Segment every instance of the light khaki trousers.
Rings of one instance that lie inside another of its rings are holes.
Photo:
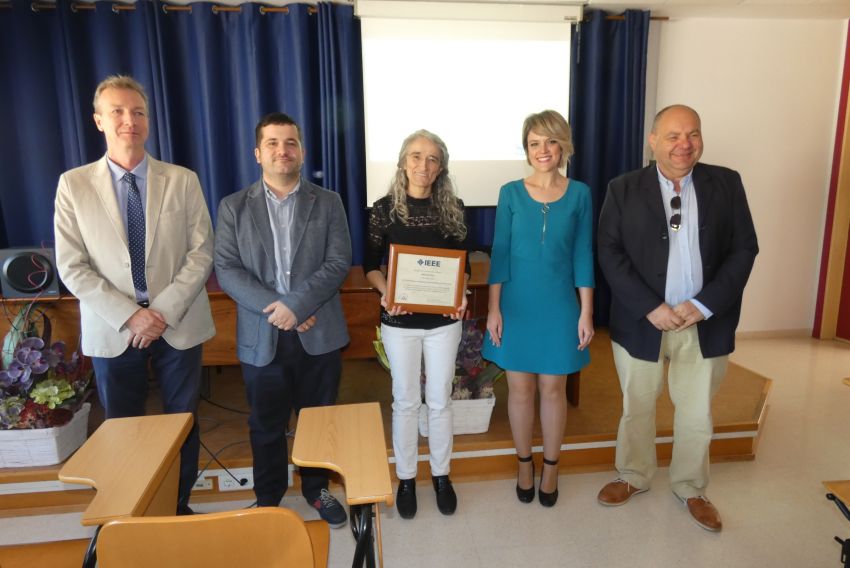
[[[704,495],[709,479],[709,448],[713,431],[711,401],[726,374],[728,356],[704,359],[700,350],[696,324],[680,332],[662,332],[661,353],[657,363],[632,358],[622,346],[612,342],[615,362],[623,395],[623,414],[619,424],[615,465],[622,479],[637,488],[646,489],[657,467],[655,440],[656,403],[664,384],[665,359],[670,360],[667,380],[670,397],[675,407],[672,457],[669,470],[672,491],[682,499]]]

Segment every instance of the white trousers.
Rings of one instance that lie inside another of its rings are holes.
[[[704,495],[709,479],[709,449],[713,432],[711,402],[726,373],[728,357],[703,358],[700,350],[696,324],[680,332],[662,332],[661,356],[657,362],[650,362],[632,358],[620,344],[613,343],[614,358],[623,394],[623,414],[619,425],[615,465],[622,479],[637,488],[646,489],[656,468],[655,426],[656,402],[663,388],[665,359],[670,360],[667,379],[670,397],[674,405],[673,450],[669,471],[671,488],[676,495],[684,499]]]
[[[424,361],[425,387],[425,398],[428,408],[430,465],[432,476],[448,475],[453,442],[453,422],[451,402],[452,384],[455,372],[455,363],[462,330],[461,321],[429,330],[403,328],[381,325],[381,334],[384,347],[391,368],[393,400],[392,433],[397,477],[402,480],[415,478],[417,473],[418,441],[418,418],[421,401],[420,380]]]

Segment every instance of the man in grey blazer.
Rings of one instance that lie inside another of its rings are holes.
[[[94,99],[94,122],[106,139],[107,153],[101,160],[67,171],[60,177],[55,202],[55,233],[57,265],[64,284],[80,300],[82,351],[92,358],[99,397],[108,418],[144,415],[150,367],[158,379],[165,413],[192,412],[196,420],[182,448],[177,509],[178,514],[192,513],[187,503],[197,474],[200,441],[196,415],[200,391],[202,343],[216,334],[205,287],[212,265],[213,239],[209,213],[195,172],[153,159],[143,148],[148,134],[148,99],[141,85],[129,76],[110,76],[98,85]]]
[[[262,169],[262,178],[250,186],[223,199],[219,207],[215,246],[215,272],[222,289],[237,302],[237,348],[251,410],[249,424],[254,466],[254,488],[258,506],[278,506],[288,486],[288,456],[286,432],[291,410],[335,404],[341,370],[340,348],[350,341],[338,291],[350,269],[351,247],[345,212],[339,195],[311,183],[300,176],[305,154],[300,129],[292,118],[282,113],[272,113],[262,118],[256,127],[255,156]],[[303,495],[332,528],[344,526],[347,516],[344,509],[328,491],[327,469],[300,468]]]

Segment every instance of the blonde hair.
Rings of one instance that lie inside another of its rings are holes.
[[[558,167],[563,167],[567,164],[574,151],[572,140],[571,129],[565,118],[559,113],[553,110],[545,110],[541,112],[529,115],[523,123],[522,136],[522,143],[529,165],[528,150],[528,136],[531,131],[544,135],[556,141],[561,149],[561,156]]]
[[[93,99],[94,112],[99,113],[98,105],[100,96],[104,90],[109,88],[118,89],[125,89],[132,90],[138,93],[143,100],[146,112],[148,109],[148,98],[143,86],[131,76],[127,75],[110,75],[100,82],[96,89]]]
[[[404,224],[408,222],[408,211],[406,197],[409,182],[405,168],[406,160],[409,147],[415,140],[423,138],[433,143],[438,149],[441,170],[432,186],[432,202],[437,214],[439,228],[445,235],[454,237],[459,240],[466,238],[467,228],[464,222],[463,211],[460,200],[457,198],[454,186],[449,176],[449,154],[446,146],[440,136],[423,129],[410,134],[404,141],[400,149],[396,173],[390,184],[388,193],[393,201],[389,216],[394,217]]]

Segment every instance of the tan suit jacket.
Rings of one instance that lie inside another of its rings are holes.
[[[100,160],[66,172],[60,177],[56,196],[54,222],[57,264],[61,280],[80,302],[83,353],[88,356],[115,357],[126,351],[130,332],[124,324],[138,308],[135,297],[126,231],[113,186],[105,155]],[[188,169],[156,160],[149,156],[147,173],[145,270],[151,309],[161,312],[169,325],[161,338],[177,349],[187,349],[203,342],[215,335],[205,284],[212,269],[213,235],[209,214],[197,175]]]

